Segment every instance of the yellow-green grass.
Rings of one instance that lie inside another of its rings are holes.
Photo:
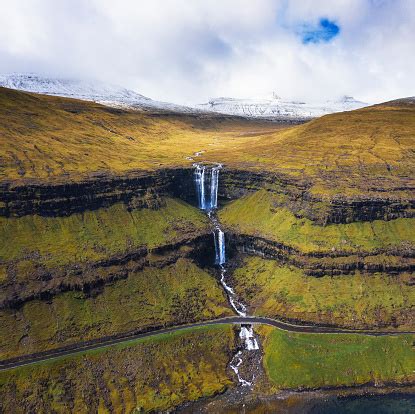
[[[415,335],[404,335],[397,337],[374,337],[351,334],[307,334],[289,333],[273,328],[261,328],[265,339],[263,343],[264,347],[264,366],[271,381],[278,389],[306,389],[311,388],[355,386],[366,384],[376,385],[389,384],[413,384],[415,380],[415,352],[413,346]]]
[[[154,170],[162,167],[191,166],[193,161],[186,159],[197,151],[206,151],[245,141],[246,137],[241,135],[241,131],[246,132],[245,127],[256,134],[281,128],[277,125],[229,121],[224,122],[183,117],[171,117],[155,116],[137,111],[115,110],[95,103],[63,98],[32,94],[0,88],[0,155],[2,162],[0,168],[0,180],[14,180],[18,183],[22,179],[39,179],[44,181],[67,180],[78,180],[86,177],[93,172],[109,173],[121,175],[133,170]]]
[[[39,352],[78,342],[145,328],[179,324],[232,315],[225,296],[214,277],[201,269],[187,259],[179,259],[175,264],[160,269],[147,267],[143,271],[130,273],[127,279],[114,282],[101,288],[94,295],[87,295],[81,292],[70,291],[56,295],[47,301],[35,300],[26,303],[17,310],[0,310],[0,324],[2,331],[0,338],[0,360],[20,355]]]
[[[413,104],[396,106],[386,104],[348,112],[327,115],[302,125],[276,132],[270,135],[254,137],[243,145],[229,147],[225,153],[219,149],[206,154],[206,158],[212,160],[216,159],[229,164],[238,164],[247,168],[263,171],[273,171],[311,180],[311,193],[328,198],[336,195],[345,196],[370,196],[374,194],[379,198],[388,197],[405,199],[412,198],[413,177],[415,176],[415,156],[413,150],[415,143],[415,108]]]
[[[167,198],[165,206],[157,210],[145,209],[129,211],[123,203],[115,204],[110,207],[71,215],[66,217],[45,217],[34,215],[29,215],[18,218],[8,218],[0,217],[0,260],[4,262],[16,261],[22,261],[21,266],[27,261],[34,261],[50,266],[57,266],[75,262],[95,261],[108,258],[114,255],[136,250],[138,247],[145,246],[150,249],[166,244],[180,241],[208,231],[208,221],[205,215],[197,209],[179,200]]]
[[[317,225],[307,218],[298,218],[286,208],[277,206],[278,196],[264,190],[260,190],[232,202],[225,206],[219,213],[220,220],[227,228],[235,232],[262,237],[294,248],[303,253],[320,252],[331,252],[340,251],[349,253],[360,252],[371,252],[381,249],[393,249],[401,247],[415,246],[415,218],[400,218],[388,221],[380,220],[369,222],[355,222],[347,224],[332,224],[324,226]]]
[[[282,265],[277,261],[264,259],[257,257],[248,257],[243,260],[243,265],[235,270],[233,274],[233,285],[236,292],[249,307],[251,313],[258,316],[285,318],[307,322],[330,324],[351,328],[415,330],[415,289],[411,285],[412,275],[407,273],[396,275],[389,275],[384,273],[364,274],[357,272],[352,275],[314,277],[305,275],[302,270],[293,266]]]
[[[184,402],[194,400],[221,392],[232,384],[226,367],[233,351],[234,334],[231,326],[223,325],[182,331],[129,342],[124,344],[61,358],[0,373],[0,410],[5,412],[24,413],[29,412],[84,413],[97,412],[101,413],[122,412],[160,411],[170,409]]]
[[[93,172],[105,172],[121,175],[133,170],[152,170],[162,167],[191,166],[193,161],[186,159],[197,151],[204,151],[198,160],[224,163],[226,167],[280,173],[296,178],[303,178],[310,182],[312,193],[329,198],[336,195],[347,196],[375,196],[405,200],[411,198],[415,165],[414,156],[415,108],[408,106],[377,106],[355,111],[328,115],[299,126],[284,129],[279,125],[203,116],[195,117],[159,116],[133,111],[116,111],[94,103],[25,93],[0,88],[0,180],[13,180],[18,184],[29,178],[48,181],[86,178]]]

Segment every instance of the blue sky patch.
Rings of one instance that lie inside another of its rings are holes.
[[[302,28],[299,33],[302,39],[303,44],[314,43],[328,42],[335,37],[340,33],[340,26],[333,21],[326,18],[321,18],[316,26],[305,24]]]

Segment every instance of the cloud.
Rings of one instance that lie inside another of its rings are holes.
[[[309,24],[304,24],[299,31],[303,44],[312,43],[328,42],[340,33],[340,28],[335,22],[330,20],[326,18],[320,18],[318,25],[314,26]]]
[[[182,103],[201,102],[215,96],[256,96],[274,91],[286,98],[309,100],[331,99],[346,94],[371,102],[415,94],[415,45],[413,41],[413,29],[415,25],[415,2],[404,0],[224,0],[92,0],[88,1],[76,0],[3,0],[0,18],[0,72],[23,72],[32,71],[54,76],[67,76],[96,79],[128,87],[150,97]]]

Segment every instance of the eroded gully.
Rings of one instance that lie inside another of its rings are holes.
[[[212,224],[214,238],[215,256],[215,265],[219,267],[220,273],[220,282],[227,296],[229,303],[238,316],[243,317],[247,317],[247,310],[246,305],[239,300],[234,290],[227,282],[226,255],[226,250],[225,235],[216,216],[219,178],[219,173],[222,167],[220,164],[209,166],[201,164],[194,164],[195,171],[194,176],[198,205],[201,210],[205,211]],[[247,387],[251,387],[254,382],[256,369],[249,368],[250,361],[256,360],[260,359],[259,343],[251,324],[241,324],[239,335],[241,346],[230,362],[230,367],[234,372],[238,379],[239,385]],[[252,353],[255,353],[255,358],[253,358]]]

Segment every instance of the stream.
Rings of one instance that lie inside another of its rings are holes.
[[[233,288],[228,284],[226,276],[227,272],[226,265],[226,251],[225,234],[220,225],[215,213],[217,207],[219,176],[222,165],[220,164],[210,167],[200,164],[194,164],[195,171],[194,178],[198,203],[198,207],[202,210],[206,212],[212,224],[213,230],[215,253],[215,265],[219,267],[220,271],[220,282],[227,296],[229,302],[236,314],[242,317],[247,317],[247,307],[238,298]],[[251,387],[255,378],[254,373],[250,379],[243,378],[240,372],[240,368],[244,361],[247,352],[259,350],[258,340],[254,333],[252,325],[241,325],[239,335],[243,348],[235,354],[230,363],[230,367],[237,377],[240,385]]]

